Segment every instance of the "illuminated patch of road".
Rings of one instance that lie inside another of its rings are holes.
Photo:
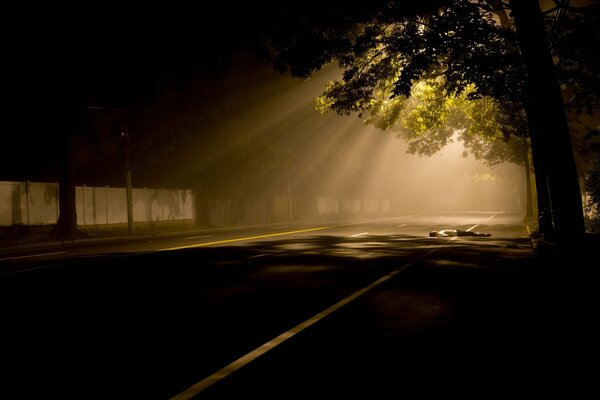
[[[323,227],[319,227],[300,230],[291,231],[268,234],[259,235],[239,238],[227,239],[216,241],[195,244],[161,249],[161,251],[177,250],[184,249],[202,247],[230,243],[252,240],[275,237],[289,235],[314,231],[330,229],[334,227],[328,226]]]
[[[427,251],[413,260],[380,278],[370,284],[322,311],[317,314],[276,337],[209,376],[196,383],[187,389],[172,397],[170,400],[186,400],[190,399],[214,384],[225,378],[274,348],[291,338],[295,335],[316,323],[352,301],[382,284],[394,276],[425,258],[437,250],[447,245],[452,240],[445,240],[445,241]],[[475,225],[469,229],[472,229],[478,225]]]
[[[349,236],[351,237],[360,237],[366,235],[368,235],[369,232],[362,232],[364,233],[360,233]]]
[[[63,254],[67,252],[65,251],[58,251],[60,252],[43,253],[30,255],[18,256],[2,258],[0,258],[0,261],[13,260],[26,258],[39,257],[47,256],[52,255]]]
[[[300,242],[294,243],[285,243],[279,244],[277,242],[276,247],[282,251],[288,251],[297,252],[299,251],[305,253],[312,250],[320,250],[320,246],[316,245],[312,243]]]
[[[172,397],[170,400],[186,400],[190,399],[214,384],[228,376],[289,339],[295,335],[316,323],[362,295],[370,291],[388,280],[399,273],[427,257],[439,249],[445,246],[458,237],[453,237],[445,239],[441,244],[432,247],[427,251],[413,260],[382,277],[310,318],[299,324],[245,355],[209,376],[201,380],[187,389]],[[322,227],[306,230],[281,233],[269,235],[264,235],[242,239],[232,239],[228,241],[251,240],[249,239],[275,236],[279,236],[287,234],[300,233],[306,231],[328,229],[334,227]],[[480,225],[476,223],[467,230],[471,230]],[[201,244],[193,246],[184,246],[183,248],[200,246],[209,244]],[[493,218],[497,215],[496,213],[485,220]],[[214,245],[219,242],[213,242]]]
[[[159,250],[160,251],[176,250],[200,247],[245,241],[252,240],[275,237],[322,230],[368,223],[398,219],[413,217],[415,215],[407,215],[395,217],[383,218],[365,221],[355,222],[332,226],[317,227],[299,230],[252,236],[239,238],[227,239],[203,243],[166,248]]]

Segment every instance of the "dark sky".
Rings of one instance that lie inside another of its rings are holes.
[[[232,6],[223,2],[212,4],[205,3],[189,5],[141,3],[127,6],[102,2],[75,6],[39,5],[30,7],[16,5],[7,7],[3,13],[2,42],[3,122],[2,131],[4,154],[0,163],[0,179],[17,179],[46,172],[52,173],[56,159],[61,115],[68,112],[73,103],[94,106],[138,106],[161,91],[167,81],[180,79],[183,85],[189,77],[199,71],[221,68],[230,54],[245,46],[256,35],[259,9],[245,5]]]

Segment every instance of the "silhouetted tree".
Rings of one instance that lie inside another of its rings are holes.
[[[420,80],[443,76],[445,93],[460,94],[473,83],[476,90],[468,95],[473,99],[486,95],[499,99],[508,98],[520,104],[525,111],[530,132],[538,189],[544,193],[542,180],[547,180],[554,225],[560,240],[567,241],[579,237],[584,233],[583,214],[579,187],[564,109],[547,39],[542,15],[536,0],[501,2],[510,9],[515,29],[499,26],[489,2],[449,1],[427,2],[414,9],[399,1],[372,2],[360,12],[350,6],[304,13],[304,18],[283,19],[271,34],[270,49],[276,68],[298,77],[306,78],[323,66],[335,60],[344,71],[343,79],[330,84],[325,91],[329,109],[341,114],[370,112],[381,96],[389,98],[410,97],[413,85]]]

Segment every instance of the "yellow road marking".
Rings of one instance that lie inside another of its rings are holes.
[[[162,249],[159,251],[166,251],[202,247],[220,244],[251,240],[273,237],[281,236],[314,231],[329,229],[334,228],[330,226],[326,226],[324,227],[319,227],[300,230],[268,234],[246,237],[222,240],[197,244],[174,247]]]
[[[397,274],[410,267],[439,249],[447,245],[450,241],[445,241],[405,264],[350,295],[334,304],[294,327],[255,349],[207,377],[199,381],[181,392],[170,398],[170,400],[188,400],[195,396],[209,387],[223,379],[294,336],[300,332],[308,328],[352,301],[368,292],[390,279]]]
[[[295,335],[313,325],[352,301],[375,288],[411,266],[424,259],[439,249],[445,246],[458,237],[452,237],[389,273],[320,312],[315,315],[241,357],[207,377],[199,381],[181,392],[170,398],[170,400],[188,400],[256,359],[291,338]],[[309,231],[333,228],[336,226],[314,228],[305,230],[258,236],[253,238],[258,238],[305,232]],[[472,230],[480,224],[475,224],[467,230]],[[246,238],[244,239],[233,239],[229,241],[247,240],[252,238]],[[496,214],[487,219],[495,218]],[[346,226],[352,224],[346,224],[338,226]],[[209,245],[207,244],[201,244],[196,246]],[[195,246],[185,246],[188,247],[197,247]]]
[[[406,215],[397,217],[383,218],[379,219],[355,222],[332,226],[326,226],[293,231],[261,235],[239,238],[229,239],[197,244],[166,248],[158,251],[166,251],[202,247],[213,245],[228,243],[265,238],[281,236],[314,231],[330,229],[340,227],[369,223],[411,217],[416,215]]]

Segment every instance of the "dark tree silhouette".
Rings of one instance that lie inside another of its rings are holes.
[[[331,10],[320,8],[318,14],[307,13],[281,22],[270,35],[270,49],[276,68],[295,76],[305,78],[326,64],[336,60],[344,71],[343,79],[328,86],[325,91],[329,109],[341,114],[370,112],[380,96],[410,96],[413,84],[425,78],[444,76],[446,93],[460,94],[472,83],[477,89],[470,97],[490,96],[500,99],[507,98],[521,104],[526,113],[531,139],[538,191],[543,200],[549,192],[548,203],[540,208],[553,224],[541,224],[548,234],[554,228],[559,241],[564,243],[580,237],[585,233],[581,196],[564,108],[542,16],[537,0],[510,1],[507,5],[511,9],[508,15],[501,15],[508,27],[501,26],[495,16],[491,2],[443,1],[423,3],[419,9],[406,8],[406,2],[388,1],[370,3],[361,13],[349,6]]]
[[[531,121],[530,132],[532,143],[539,143],[548,182],[548,188],[556,236],[564,243],[579,239],[585,232],[581,194],[565,109],[547,38],[542,14],[537,0],[512,0],[511,4],[513,11],[518,38],[527,70],[527,114]]]

